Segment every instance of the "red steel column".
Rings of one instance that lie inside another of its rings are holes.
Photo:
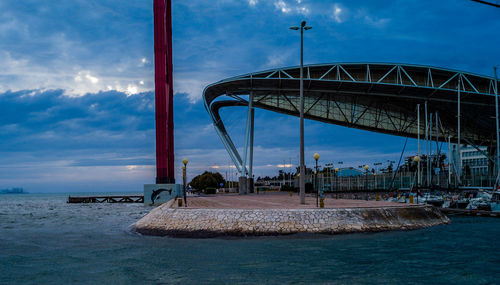
[[[174,164],[173,101],[173,78],[172,74],[173,70],[172,55],[172,29],[171,6],[171,0],[154,0],[154,41],[155,63],[155,108],[156,130],[156,161],[157,173],[156,184],[171,183],[175,183]]]

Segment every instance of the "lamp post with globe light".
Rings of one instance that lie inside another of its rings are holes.
[[[365,175],[365,189],[368,190],[368,178],[367,180],[369,167],[368,165],[365,165],[364,168],[366,172]]]
[[[417,188],[420,186],[420,167],[418,167],[419,166],[420,158],[418,155],[413,158],[414,162],[418,163],[417,164]]]
[[[420,190],[419,191],[420,183],[420,167],[418,167],[418,172],[417,177],[418,175],[417,181],[418,179],[417,184],[417,194],[416,192],[417,198],[417,203],[418,205],[418,201]],[[418,166],[420,159],[420,158],[418,155],[414,157],[414,160],[417,164]]]
[[[321,156],[317,153],[314,153],[313,157],[315,160],[315,183],[314,183],[316,187],[316,203],[318,208],[319,206],[319,190],[320,192],[318,185],[318,178],[317,180],[318,172],[318,160],[320,157]]]

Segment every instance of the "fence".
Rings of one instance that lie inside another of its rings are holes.
[[[306,176],[306,182],[310,182],[314,184],[318,183],[318,186],[326,192],[343,191],[381,190],[388,190],[392,188],[411,188],[417,185],[417,177],[416,173],[399,173],[394,176],[394,174],[379,174],[375,175],[371,173],[366,175],[347,177],[338,177],[329,175],[325,173],[319,173],[315,181],[313,174]],[[461,185],[475,187],[491,187],[496,180],[490,176],[462,176]],[[444,188],[454,188],[458,184],[457,177],[453,174],[449,176],[447,172],[442,172],[437,175],[433,175],[431,181],[431,185],[435,185]],[[426,176],[422,174],[420,185],[426,185]],[[298,178],[294,182],[298,187]]]

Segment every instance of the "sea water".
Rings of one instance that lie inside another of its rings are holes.
[[[327,236],[323,235],[296,235],[275,237],[191,239],[139,236],[128,231],[128,226],[149,212],[153,208],[139,204],[66,204],[67,195],[55,194],[0,195],[0,284],[196,284],[319,284],[323,283],[346,284],[500,284],[500,219],[483,217],[453,217],[451,224],[421,230]]]

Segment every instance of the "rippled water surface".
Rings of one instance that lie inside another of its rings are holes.
[[[354,234],[331,236],[306,236],[266,237],[239,239],[181,239],[138,236],[128,232],[127,227],[152,209],[141,204],[66,204],[67,195],[30,195],[0,195],[0,283],[11,284],[61,284],[74,283],[97,284],[154,284],[169,283],[198,284],[202,283],[223,284],[245,283],[250,284],[273,283],[311,284],[317,283],[354,284],[500,284],[500,218],[462,217],[452,218],[452,224],[414,231],[388,232],[372,234]]]

